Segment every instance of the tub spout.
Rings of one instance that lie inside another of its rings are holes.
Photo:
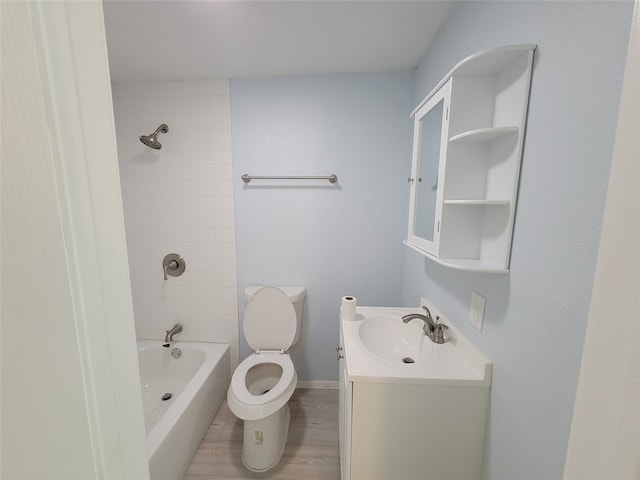
[[[169,347],[171,342],[173,341],[173,336],[178,333],[182,332],[183,328],[181,324],[180,325],[179,323],[174,325],[171,329],[167,330],[166,329],[166,333],[164,342],[163,346],[165,347]]]

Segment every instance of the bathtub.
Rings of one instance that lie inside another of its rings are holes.
[[[230,380],[229,345],[216,343],[184,342],[173,342],[170,348],[162,347],[161,340],[138,340],[138,355],[141,379],[144,411],[147,434],[147,448],[151,480],[180,480],[217,410],[225,397]]]

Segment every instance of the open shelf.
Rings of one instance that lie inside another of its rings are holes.
[[[511,200],[461,200],[454,199],[450,200],[444,200],[444,204],[447,205],[473,206],[507,206],[507,207],[511,204]]]
[[[440,258],[436,261],[441,264],[454,269],[466,271],[472,271],[480,273],[509,273],[508,269],[495,265],[491,265],[480,259],[452,259]]]
[[[402,241],[406,246],[418,253],[441,265],[457,270],[481,273],[508,273],[509,270],[498,265],[492,265],[477,259],[461,259],[439,258],[406,241]]]
[[[461,133],[454,136],[449,139],[450,142],[490,142],[501,139],[506,136],[518,133],[519,129],[517,126],[508,126],[506,127],[493,127],[477,129]]]

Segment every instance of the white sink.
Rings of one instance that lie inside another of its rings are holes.
[[[401,317],[410,313],[425,313],[418,308],[376,307],[357,307],[355,320],[351,321],[341,320],[342,339],[350,381],[384,382],[389,383],[426,383],[435,384],[489,386],[491,381],[491,362],[478,350],[445,318],[429,304],[433,316],[439,315],[442,322],[450,327],[445,331],[445,344],[435,344],[423,331],[424,322],[416,318],[405,325]]]
[[[373,315],[360,322],[358,326],[357,337],[363,346],[372,354],[388,362],[411,364],[425,360],[426,355],[423,349],[424,340],[431,342],[420,327],[410,323],[405,325],[400,318],[392,315]]]

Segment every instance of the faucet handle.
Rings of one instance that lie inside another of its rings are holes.
[[[445,324],[443,323],[439,323],[440,319],[440,317],[438,316],[436,316],[435,325],[435,331],[438,335],[442,335],[443,330],[446,330],[450,328]]]
[[[438,323],[441,317],[437,316],[436,317],[436,324],[433,333],[433,341],[438,344],[441,344],[445,342],[444,337],[444,330],[448,329],[449,328],[446,324],[440,323]]]
[[[430,311],[427,306],[423,305],[422,307],[425,311],[426,314],[428,318],[432,320],[433,318]]]

